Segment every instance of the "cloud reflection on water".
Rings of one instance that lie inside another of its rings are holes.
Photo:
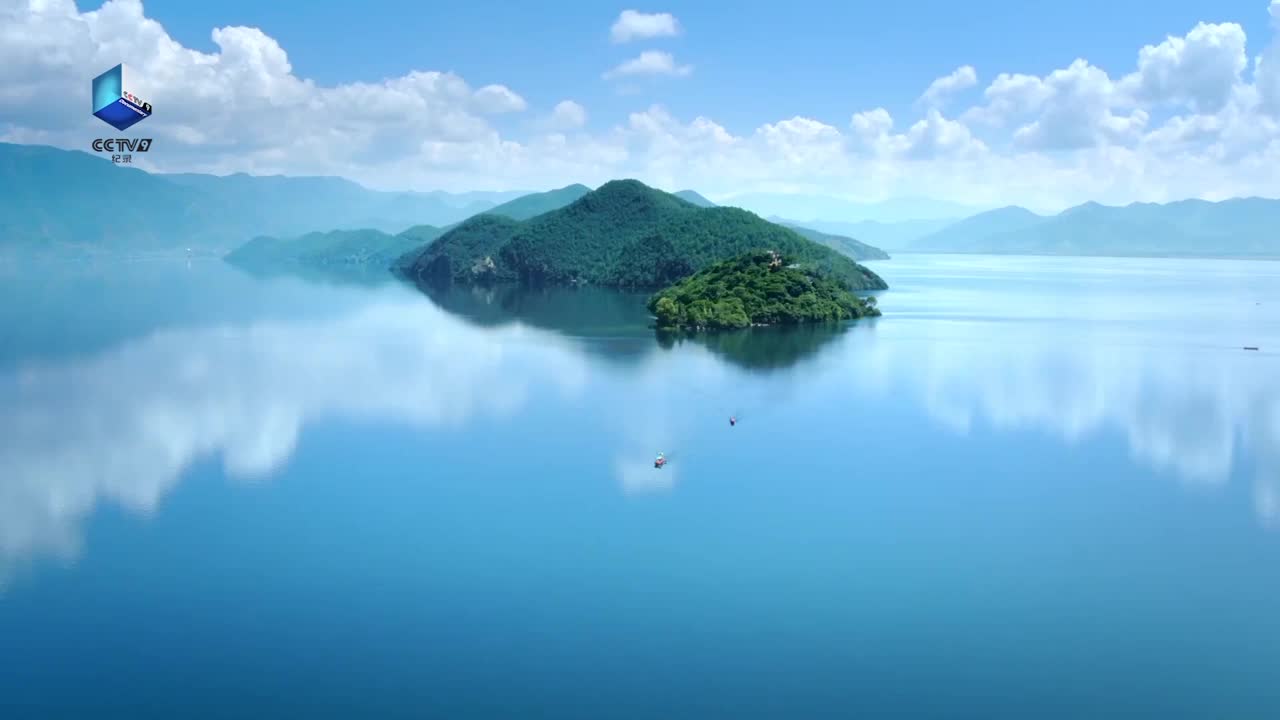
[[[937,423],[965,435],[981,422],[997,430],[1037,430],[1049,433],[1072,445],[1111,431],[1123,435],[1133,460],[1159,472],[1169,472],[1189,483],[1222,484],[1243,467],[1254,468],[1257,512],[1267,524],[1280,526],[1280,365],[1274,355],[1246,353],[1233,347],[1190,347],[1127,337],[1049,333],[1033,326],[1024,336],[1004,329],[999,337],[986,337],[983,323],[929,323],[928,340],[907,342],[883,337],[861,349],[865,371],[857,376],[862,391],[895,392],[905,388]]]
[[[220,457],[232,477],[264,476],[289,458],[304,424],[326,417],[390,421],[427,426],[459,424],[481,413],[516,413],[533,383],[575,392],[584,386],[593,356],[578,341],[516,323],[480,329],[416,298],[377,300],[345,315],[323,320],[262,323],[156,333],[82,360],[0,375],[0,581],[8,564],[40,554],[75,555],[81,523],[101,501],[151,512],[197,458]],[[662,492],[674,486],[695,422],[723,423],[722,413],[736,412],[746,387],[761,389],[771,404],[788,402],[790,386],[820,387],[852,374],[861,391],[919,403],[936,421],[957,432],[969,432],[980,421],[1000,430],[1039,429],[1074,444],[1112,431],[1124,437],[1136,462],[1199,483],[1222,483],[1245,466],[1256,472],[1255,503],[1261,517],[1280,526],[1280,372],[1275,354],[1188,345],[1187,335],[1135,332],[1103,323],[1047,326],[1028,309],[1019,323],[992,321],[957,304],[922,297],[922,307],[955,307],[952,317],[911,316],[904,293],[900,316],[858,325],[813,353],[804,366],[754,378],[722,355],[695,345],[673,354],[656,350],[606,372],[642,401],[613,432],[621,439],[613,457],[615,479],[626,493]],[[657,449],[672,453],[673,465],[657,472],[650,461]],[[689,418],[687,394],[711,414]],[[1213,336],[1195,326],[1195,342]]]
[[[587,366],[580,354],[549,334],[517,326],[480,332],[415,299],[376,302],[340,318],[299,324],[269,323],[156,333],[85,360],[30,368],[0,378],[0,582],[13,563],[41,553],[73,557],[79,546],[80,522],[103,500],[140,512],[152,511],[195,459],[219,455],[231,477],[249,478],[268,474],[290,458],[304,424],[324,417],[389,420],[424,426],[457,425],[480,413],[507,415],[523,406],[531,382],[574,393],[586,382]]]

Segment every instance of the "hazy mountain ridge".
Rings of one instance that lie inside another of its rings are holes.
[[[689,189],[673,192],[675,196],[700,207],[715,207],[718,205],[696,191]]]
[[[564,207],[590,192],[591,188],[581,184],[575,184],[550,191],[526,194],[496,206],[481,211],[505,216],[517,220],[523,220]]]
[[[831,248],[856,260],[889,259],[889,255],[881,249],[847,236],[814,229],[795,222],[786,221],[776,217],[767,217],[767,221],[790,228],[808,239]],[[682,190],[672,194],[701,208],[721,207],[693,190]]]
[[[875,202],[860,202],[832,196],[778,193],[738,193],[720,203],[744,208],[765,217],[774,216],[788,218],[805,227],[815,227],[822,221],[848,223],[870,221],[885,223],[925,220],[952,220],[976,214],[986,208],[930,198],[898,198]]]
[[[1092,202],[1069,208],[1055,215],[1038,215],[1021,207],[1010,206],[972,216],[912,242],[912,251],[936,252],[1129,256],[1165,256],[1280,257],[1280,200],[1253,197],[1213,202],[1194,198],[1165,204],[1135,203],[1124,206],[1106,206]]]
[[[819,243],[858,260],[886,260],[891,257],[883,250],[846,236],[827,233],[817,230],[787,223],[778,223],[784,226],[788,227],[808,239]]]
[[[0,178],[7,191],[0,200],[0,249],[11,255],[36,250],[62,253],[167,252],[183,249],[224,252],[264,235],[291,238],[340,230],[376,230],[389,236],[423,224],[446,229],[481,212],[496,212],[522,220],[566,206],[588,193],[586,186],[574,185],[543,193],[489,192],[387,192],[371,190],[343,178],[184,174],[152,174],[87,153],[42,146],[0,143]],[[875,249],[974,253],[1280,257],[1280,200],[1252,197],[1213,202],[1202,200],[1108,206],[1088,202],[1053,215],[1039,215],[1015,206],[986,211],[955,222],[925,219],[884,222],[876,220],[780,220],[788,225],[844,237]],[[883,209],[955,210],[960,205],[908,199],[877,204]],[[694,206],[718,207],[691,189],[677,193]],[[852,257],[876,258],[845,243]],[[771,195],[739,195],[735,201]]]
[[[341,178],[232,175],[153,174],[83,152],[41,146],[0,143],[0,179],[7,191],[0,199],[0,245],[24,251],[75,250],[94,252],[135,252],[186,248],[228,250],[261,235],[292,237],[317,231],[374,229],[393,234],[415,225],[448,225],[495,206],[481,194],[450,195],[442,193],[380,192]]]
[[[343,270],[358,268],[384,273],[397,258],[436,239],[444,230],[427,225],[421,225],[393,235],[370,229],[316,232],[289,239],[260,236],[237,248],[227,255],[226,259],[233,264],[246,269],[262,272],[297,268]]]
[[[933,250],[968,251],[983,239],[1001,234],[1023,230],[1035,226],[1047,218],[1015,205],[992,210],[959,220],[916,240],[909,245],[910,249],[921,251]]]
[[[892,222],[883,222],[872,220],[849,222],[818,220],[805,222],[779,218],[774,221],[789,224],[798,224],[824,232],[855,238],[872,246],[888,251],[898,251],[907,250],[914,241],[951,225],[958,220],[954,218],[930,220],[907,220]]]
[[[225,257],[229,262],[249,271],[264,273],[295,269],[306,269],[343,274],[354,269],[369,273],[386,273],[399,258],[415,250],[420,250],[443,234],[459,226],[461,222],[440,227],[424,224],[415,226],[394,235],[370,228],[351,231],[337,230],[310,233],[297,237],[284,239],[271,236],[259,236],[238,247]],[[525,220],[565,206],[592,190],[584,185],[577,184],[545,192],[527,194],[473,214],[470,218],[485,215],[506,220]],[[487,227],[490,223],[479,223],[476,227]]]

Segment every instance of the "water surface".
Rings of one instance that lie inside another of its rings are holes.
[[[0,709],[6,718],[315,716],[673,718],[953,717],[974,718],[1275,718],[1280,710],[1280,301],[1280,263],[913,255],[872,264],[892,287],[879,298],[885,317],[844,327],[659,341],[644,325],[643,297],[589,291],[458,293],[430,298],[409,287],[247,277],[215,261],[100,264],[4,278],[0,364]],[[673,460],[664,471],[651,467],[657,450]]]

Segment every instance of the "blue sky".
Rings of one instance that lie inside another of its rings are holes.
[[[210,28],[233,24],[259,27],[286,48],[295,73],[327,85],[396,77],[415,69],[453,70],[476,85],[500,82],[535,104],[548,106],[568,96],[592,109],[591,124],[613,124],[637,108],[660,102],[678,116],[710,115],[732,132],[745,133],[762,123],[797,114],[839,124],[856,109],[883,106],[895,116],[906,116],[922,90],[934,79],[968,63],[984,78],[1003,71],[1042,75],[1082,57],[1103,68],[1131,68],[1139,48],[1185,32],[1201,21],[1232,21],[1241,24],[1251,38],[1265,36],[1268,22],[1266,3],[1253,0],[1192,1],[1188,0],[1074,0],[1067,2],[916,0],[909,2],[789,2],[738,0],[732,3],[672,2],[650,7],[589,2],[517,3],[480,0],[463,3],[375,0],[361,2],[306,2],[147,0],[146,11],[187,47],[213,53]],[[624,95],[600,74],[644,47],[665,50],[696,69],[688,78],[637,83],[637,93]],[[680,36],[616,45],[610,42],[609,27],[623,8],[674,14],[684,30]],[[103,3],[80,3],[86,11]]]
[[[82,148],[101,126],[83,113],[85,82],[116,62],[128,63],[157,110],[141,127],[157,141],[143,163],[148,170],[339,175],[385,189],[531,189],[633,176],[664,188],[693,187],[716,199],[747,192],[824,194],[867,201],[917,195],[981,205],[1019,203],[1048,209],[1090,200],[1117,203],[1280,193],[1280,0],[991,2],[667,3],[649,6],[595,2],[517,3],[368,0],[364,3],[158,0],[0,2],[0,140]],[[630,11],[680,29],[616,43],[610,31]],[[627,61],[685,71],[605,77]],[[932,82],[942,90],[923,100]]]

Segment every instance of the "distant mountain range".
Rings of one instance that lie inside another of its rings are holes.
[[[825,232],[788,223],[781,223],[808,239],[819,243],[858,260],[889,260],[889,255],[880,248],[872,246],[849,237]]]
[[[298,236],[309,232],[342,229],[375,229],[393,233],[418,224],[449,225],[486,210],[521,193],[422,193],[373,191],[341,178],[231,175],[152,174],[82,152],[39,146],[0,143],[0,180],[7,191],[0,196],[0,246],[22,249],[62,248],[110,251],[135,251],[189,247],[227,250],[259,235]]]
[[[674,193],[675,196],[700,207],[715,207],[716,204],[695,191],[686,189]]]
[[[824,220],[816,220],[806,221],[803,225],[826,233],[856,238],[869,245],[891,251],[899,251],[909,249],[912,243],[918,239],[955,223],[956,219],[942,220],[908,220],[893,222],[882,222],[870,220],[855,222],[844,222]],[[772,221],[790,225],[799,225],[800,221],[775,217],[770,217]]]
[[[505,220],[524,221],[566,207],[592,192],[587,186],[576,184],[555,190],[523,196],[476,214],[474,223],[456,223],[442,228],[424,224],[395,235],[372,229],[344,230],[311,233],[295,238],[257,237],[226,255],[228,261],[247,270],[262,274],[311,270],[347,276],[384,272],[399,257],[424,246],[461,225],[467,226],[450,238],[464,243],[460,238],[495,232],[503,232],[512,225]],[[830,248],[855,260],[889,258],[883,251],[852,239],[800,227],[788,226],[802,237]],[[672,195],[702,209],[717,206],[693,190],[684,190]],[[602,228],[602,236],[615,237],[627,235],[628,229]]]
[[[454,223],[444,226],[417,225],[399,233],[393,234],[370,228],[309,233],[295,237],[258,236],[224,256],[227,261],[244,269],[263,274],[311,270],[342,274],[346,276],[366,274],[384,275],[396,260],[410,251],[421,248],[458,224]],[[501,216],[515,220],[524,220],[567,205],[592,190],[584,185],[572,185],[548,192],[527,194],[474,214]]]
[[[957,221],[918,238],[909,243],[909,249],[919,251],[984,252],[978,247],[985,243],[985,239],[1004,233],[1021,231],[1034,226],[1047,218],[1020,207],[1010,206],[985,212]]]
[[[566,187],[545,192],[528,194],[482,211],[505,216],[517,220],[525,220],[547,212],[561,208],[575,201],[590,192],[591,188],[581,184],[575,184]]]
[[[927,198],[902,198],[870,203],[858,202],[831,196],[777,193],[744,193],[731,196],[719,204],[740,207],[755,212],[763,217],[775,216],[789,218],[806,227],[816,227],[823,221],[853,222],[872,221],[883,223],[923,220],[956,220],[987,209]]]
[[[321,250],[302,254],[317,262],[330,250],[345,261],[391,251],[406,228],[428,226],[443,231],[480,213],[492,213],[521,221],[562,208],[592,192],[582,184],[544,192],[380,192],[340,178],[149,173],[82,152],[39,146],[0,143],[0,180],[7,191],[0,195],[0,250],[77,252],[168,251],[185,248],[222,253],[255,239],[261,252],[270,244],[260,237],[311,238]],[[755,193],[736,196],[727,203],[744,207],[857,259],[880,258],[883,248],[896,251],[1084,255],[1144,255],[1280,257],[1280,199],[1244,198],[1213,202],[1198,200],[1112,207],[1090,202],[1051,216],[1012,206],[973,214],[971,207],[931,200],[907,199],[861,205],[833,197]],[[693,190],[681,190],[673,195],[696,207],[711,208],[718,205]],[[326,236],[329,232],[374,230],[382,235]],[[359,237],[378,241],[361,251],[351,244]],[[273,252],[287,252],[282,243]]]
[[[1067,209],[1056,215],[1045,216],[1014,206],[988,211],[960,221],[911,242],[912,251],[971,253],[1052,255],[1280,257],[1280,201],[1260,198],[1242,198],[1216,202],[1188,200],[1164,204],[1138,203],[1117,207],[1088,203]]]
[[[258,236],[227,254],[225,259],[235,265],[257,273],[269,273],[300,270],[318,270],[338,272],[345,275],[366,273],[384,274],[398,258],[431,242],[458,224],[453,223],[444,227],[424,224],[393,234],[370,228],[314,232],[295,237]],[[524,220],[567,205],[592,190],[584,185],[572,185],[552,191],[524,195],[473,214],[497,215],[517,220]]]
[[[856,260],[889,259],[889,255],[881,249],[847,236],[822,231],[803,226],[798,223],[769,216],[768,221],[788,227],[808,239],[831,248]],[[672,194],[699,207],[707,208],[720,206],[692,190],[682,190]]]
[[[395,264],[398,274],[423,284],[519,281],[553,284],[586,284],[626,287],[661,287],[715,263],[755,249],[774,249],[801,264],[858,290],[885,288],[884,280],[844,254],[736,207],[702,207],[634,180],[614,180],[562,207],[523,221],[485,212],[457,225],[421,249],[410,253]]]
[[[409,194],[427,197],[441,202],[452,207],[463,208],[481,205],[492,207],[530,194],[530,190],[498,191],[467,191],[454,193],[438,190],[423,192],[414,192]]]
[[[258,274],[306,271],[326,271],[347,275],[372,274],[385,277],[387,269],[402,255],[430,243],[443,233],[443,229],[428,225],[419,225],[394,235],[371,229],[315,232],[292,238],[260,236],[240,246],[224,257],[232,264]]]

